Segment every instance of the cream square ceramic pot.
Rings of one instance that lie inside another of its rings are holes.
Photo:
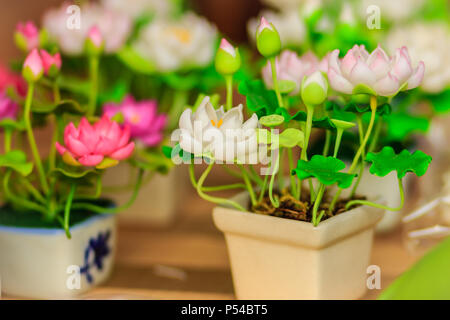
[[[186,185],[185,181],[189,181],[184,170],[180,172],[180,166],[177,166],[166,175],[159,174],[155,174],[148,183],[143,184],[135,201],[132,206],[119,214],[119,222],[124,224],[133,225],[147,225],[157,227],[166,227],[170,225],[175,221],[178,207],[178,204],[183,202],[180,198],[183,194],[182,189]],[[130,174],[128,165],[124,163],[117,166],[106,172],[103,180],[105,186],[117,186],[126,184]],[[132,191],[116,193],[112,192],[105,194],[109,198],[119,205],[125,204],[130,198]],[[179,195],[174,202],[173,194]]]
[[[5,296],[46,299],[59,299],[72,298],[103,282],[108,278],[112,271],[116,247],[116,215],[97,215],[71,227],[72,240],[66,237],[64,230],[58,229],[32,228],[23,228],[0,226],[0,267],[1,291]]]
[[[366,291],[367,268],[369,264],[375,224],[383,217],[383,210],[370,207],[359,207],[324,221],[315,228],[311,223],[239,211],[223,207],[216,207],[213,211],[214,224],[225,234],[231,266],[235,291],[237,299],[355,299],[361,297]],[[248,201],[246,194],[240,194],[236,199],[243,205]]]

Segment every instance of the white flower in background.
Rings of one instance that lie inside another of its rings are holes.
[[[242,104],[229,110],[230,111],[224,112],[223,106],[215,110],[210,101],[209,97],[205,97],[197,110],[193,114],[192,109],[186,109],[181,116],[179,122],[179,128],[172,137],[173,140],[179,141],[181,149],[197,156],[208,154],[212,155],[216,161],[232,163],[236,160],[241,163],[257,163],[257,158],[258,146],[256,129],[258,126],[258,117],[254,113],[251,118],[244,122],[243,112],[243,108]]]
[[[129,1],[121,0],[101,0],[102,5],[107,8],[127,15],[132,18],[137,18],[143,15],[148,14],[154,14],[159,17],[166,16],[170,13],[173,8],[173,0],[127,0]]]
[[[405,20],[409,18],[421,8],[425,1],[423,0],[363,0],[360,5],[360,12],[362,19],[366,19],[368,15],[367,8],[372,5],[378,6],[380,9],[381,18],[389,21],[398,22]]]
[[[421,86],[424,91],[435,93],[444,89],[450,85],[450,32],[446,24],[442,23],[433,23],[429,24],[419,23],[413,24],[415,25],[399,27],[391,31],[386,40],[386,44],[389,51],[394,52],[395,48],[402,46],[407,46],[413,63],[417,64],[419,60],[423,60],[426,66],[424,78]]]
[[[303,56],[299,57],[295,51],[285,50],[276,59],[277,79],[282,80],[288,80],[296,83],[296,87],[291,93],[291,95],[299,93],[302,80],[303,80],[304,76],[308,76],[317,71],[327,72],[328,68],[328,55],[320,61],[312,52],[306,52]],[[267,62],[266,66],[262,70],[262,74],[264,82],[267,88],[273,89],[273,80],[270,62]]]
[[[293,10],[277,13],[278,12],[264,10],[260,14],[258,18],[250,19],[247,25],[248,34],[254,43],[256,42],[256,31],[260,23],[261,17],[263,16],[274,25],[278,32],[280,36],[283,47],[290,46],[299,46],[303,43],[305,36],[305,26],[301,19],[299,15],[298,10]]]
[[[133,45],[134,49],[143,57],[153,62],[158,70],[163,72],[172,71],[187,67],[204,67],[212,62],[215,52],[215,42],[217,38],[217,32],[215,26],[210,23],[204,18],[198,16],[193,13],[187,13],[178,20],[173,20],[157,19],[142,30],[137,40]]]
[[[46,12],[43,18],[43,27],[47,29],[50,37],[53,40],[58,44],[62,52],[69,55],[79,55],[84,52],[85,40],[88,33],[91,28],[96,25],[98,27],[105,42],[105,47],[104,49],[106,53],[113,53],[119,50],[125,43],[131,31],[132,24],[130,19],[126,15],[106,9],[97,4],[87,3],[81,7],[81,18],[80,29],[68,29],[67,22],[69,16],[66,10],[70,3],[65,3],[59,8],[51,9]]]

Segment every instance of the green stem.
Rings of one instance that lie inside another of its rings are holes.
[[[318,225],[317,216],[317,212],[321,203],[323,195],[325,190],[325,186],[324,184],[320,184],[319,190],[315,201],[314,204],[312,216],[312,222],[314,226],[316,226]]]
[[[27,179],[23,178],[22,177],[21,182],[31,195],[38,201],[45,205],[46,204],[46,200],[44,198],[39,192]]]
[[[41,159],[39,154],[34,136],[31,125],[31,105],[33,97],[34,87],[34,82],[29,82],[28,86],[28,90],[25,105],[24,116],[25,126],[29,143],[35,162],[36,168],[38,172],[39,177],[42,188],[45,194],[48,194],[49,190],[49,187],[47,182],[46,177],[42,164]]]
[[[285,149],[280,147],[279,150],[280,157],[279,164],[278,175],[278,179],[279,191],[282,192],[282,189],[283,191],[285,185],[284,178],[284,162],[282,161],[283,159],[283,154],[285,150]]]
[[[55,103],[59,103],[61,99],[59,87],[57,81],[55,80],[53,84],[53,91],[54,101]]]
[[[249,171],[249,176],[251,180],[252,180],[261,187],[263,183],[263,181],[254,168],[253,165],[249,165],[250,170]]]
[[[312,125],[314,113],[314,107],[309,105],[306,105],[307,111],[307,118],[305,130],[305,136],[304,145],[301,151],[301,159],[307,161],[307,151],[312,128]],[[302,181],[303,180],[299,179],[299,186],[298,199],[300,200],[301,197]],[[313,198],[313,194],[314,192],[311,188],[310,192],[311,198]],[[310,186],[311,187],[311,183]]]
[[[212,168],[215,162],[211,161],[206,170],[203,172],[198,181],[196,189],[200,197],[207,201],[221,205],[229,205],[241,211],[247,211],[241,205],[234,201],[227,199],[216,197],[211,196],[204,193],[203,187],[203,183],[204,183]]]
[[[277,153],[277,158],[275,164],[275,168],[274,166],[273,172],[270,179],[269,188],[269,197],[272,204],[275,208],[279,208],[279,204],[278,197],[273,195],[273,191],[274,179],[277,173],[279,167],[280,157],[280,152]]]
[[[370,206],[387,210],[392,211],[399,211],[403,208],[404,204],[404,191],[402,181],[401,177],[400,179],[399,177],[398,182],[400,195],[401,199],[401,204],[397,207],[393,208],[379,204],[368,201],[362,200],[354,200],[347,203],[345,209],[347,210],[351,207],[358,204]]]
[[[243,176],[244,181],[248,191],[253,206],[255,206],[257,203],[256,197],[254,192],[253,187],[248,176],[248,174],[245,169],[242,165],[238,165],[241,169]]]
[[[335,143],[334,150],[333,158],[336,158],[338,154],[344,131],[342,128],[337,128],[337,132],[336,139]]]
[[[331,132],[330,130],[326,130],[325,142],[323,152],[323,156],[327,157],[329,152],[331,141]]]
[[[371,96],[370,98],[371,116],[370,122],[362,144],[360,146],[354,158],[351,166],[348,172],[351,175],[354,171],[361,155],[363,151],[371,134],[376,116],[377,106],[377,101],[376,96]],[[329,211],[330,209],[331,213],[333,211],[337,201],[343,189],[339,188],[339,189],[336,193],[330,205]]]
[[[369,152],[373,152],[375,149],[378,143],[378,141],[381,131],[383,122],[382,121],[381,117],[379,117],[374,130],[374,135],[372,140],[369,146],[368,151]]]
[[[241,173],[235,171],[229,168],[227,165],[223,164],[222,163],[222,167],[227,173],[236,178],[241,179],[243,178]]]
[[[267,173],[264,178],[262,186],[260,192],[258,200],[258,203],[261,203],[263,201],[265,193],[267,186],[267,184],[269,176]]]
[[[274,88],[277,98],[278,103],[280,107],[284,107],[284,103],[280,92],[278,83],[276,65],[276,58],[274,57],[270,57],[272,58],[269,58],[270,63],[272,72],[272,76]]]
[[[226,190],[239,189],[247,189],[246,185],[241,183],[234,183],[236,184],[231,184],[216,186],[203,186],[202,189],[205,192],[213,192]],[[197,182],[195,176],[194,168],[194,164],[192,162],[189,167],[189,175],[191,183],[195,189],[196,187],[197,189]]]
[[[89,57],[89,61],[90,79],[91,85],[89,97],[89,102],[87,114],[88,117],[95,115],[97,102],[98,88],[99,59],[99,55],[93,55]]]
[[[231,109],[233,105],[233,75],[225,75],[226,88],[227,96],[226,105],[226,109],[227,111]]]
[[[167,127],[171,130],[175,129],[177,127],[179,118],[181,114],[185,108],[188,101],[189,93],[189,91],[183,90],[175,90],[174,95],[173,93],[173,98],[171,107],[169,109],[168,115],[169,123]]]
[[[4,133],[4,142],[5,144],[4,148],[4,152],[7,153],[11,150],[12,130],[9,128],[5,128]]]
[[[290,168],[289,173],[291,184],[291,192],[292,196],[296,197],[297,193],[297,188],[295,175],[293,175],[291,174],[293,169],[295,169],[294,164],[293,157],[293,153],[291,148],[288,148],[287,153],[288,151],[289,170]]]
[[[66,203],[64,211],[64,229],[66,233],[67,238],[70,239],[71,239],[70,228],[69,226],[70,222],[70,212],[74,195],[76,190],[76,184],[72,184],[70,188],[70,190]]]
[[[360,169],[359,174],[350,194],[350,198],[353,198],[356,193],[356,192],[361,180],[364,173],[365,161],[365,150],[363,150],[361,157]],[[363,142],[364,136],[364,130],[362,120],[362,116],[358,115],[357,119],[360,144],[364,143]]]

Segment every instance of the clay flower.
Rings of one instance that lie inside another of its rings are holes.
[[[407,48],[403,47],[396,50],[395,56],[389,57],[381,47],[377,47],[370,55],[363,45],[359,46],[355,45],[352,49],[347,52],[343,59],[339,59],[339,50],[334,50],[330,55],[329,61],[328,76],[330,86],[335,90],[346,94],[359,93],[364,93],[383,96],[393,96],[400,90],[407,90],[415,88],[420,84],[423,78],[425,68],[423,62],[420,62],[417,67],[413,69]]]
[[[44,67],[42,59],[37,49],[35,48],[29,53],[24,62],[22,70],[22,73],[24,77],[27,81],[32,82],[39,80],[42,76],[44,71]]]
[[[15,40],[18,47],[23,50],[27,52],[38,47],[39,45],[39,31],[32,21],[28,21],[24,23],[21,22],[17,25],[15,33]]]
[[[60,52],[53,55],[49,54],[46,50],[40,50],[40,54],[41,56],[45,74],[48,75],[52,76],[59,72],[60,68],[61,70],[62,62]]]
[[[125,98],[121,104],[109,103],[104,105],[103,110],[104,114],[111,118],[120,113],[122,114],[124,120],[124,124],[130,128],[131,137],[137,139],[147,146],[152,147],[157,145],[163,140],[163,130],[167,122],[167,114],[158,114],[156,101],[152,100],[135,101],[135,99],[130,95]]]
[[[144,58],[154,63],[157,70],[165,72],[178,70],[182,68],[201,67],[207,66],[212,62],[215,52],[215,43],[217,36],[216,28],[205,19],[192,13],[187,13],[177,20],[158,19],[150,24],[141,31],[140,35],[133,45],[134,49]]]
[[[107,53],[114,53],[121,49],[127,40],[132,28],[132,21],[128,16],[118,11],[110,10],[94,3],[87,2],[81,6],[82,20],[77,30],[74,25],[72,29],[68,27],[68,20],[69,16],[66,11],[69,3],[64,3],[60,8],[48,10],[43,18],[43,25],[49,33],[49,38],[57,43],[62,53],[69,55],[80,55],[84,53],[86,37],[93,26],[97,25],[103,37],[104,43],[104,51]]]
[[[247,29],[250,39],[254,42],[256,42],[256,35],[255,31],[259,26],[261,17],[264,17],[274,25],[280,36],[283,47],[290,46],[298,47],[302,45],[305,39],[306,29],[304,24],[297,10],[289,10],[278,13],[274,11],[264,10],[259,15],[260,18],[254,18],[250,20],[247,25]]]
[[[18,105],[8,97],[5,93],[6,92],[0,92],[0,121],[4,119],[16,119],[17,114],[19,109]]]
[[[58,151],[63,157],[64,162],[77,166],[81,165],[88,166],[98,166],[105,160],[110,163],[110,159],[118,161],[128,158],[132,153],[135,147],[134,142],[129,142],[130,136],[130,128],[126,125],[121,129],[118,123],[109,119],[105,114],[101,119],[92,126],[86,118],[82,118],[78,128],[71,122],[65,129],[64,136],[64,140],[65,146],[60,145],[57,141],[56,146]]]
[[[402,45],[407,45],[413,63],[419,63],[419,58],[424,60],[426,67],[424,78],[421,87],[424,91],[432,93],[437,93],[445,89],[450,83],[450,32],[446,23],[416,23],[412,25],[397,27],[390,32],[386,40],[387,48],[392,51]]]
[[[241,163],[256,163],[258,146],[257,140],[256,129],[258,125],[258,117],[254,113],[250,119],[244,122],[242,105],[235,107],[225,113],[223,106],[216,110],[214,108],[210,102],[209,97],[205,97],[201,104],[195,112],[190,109],[186,109],[181,116],[179,122],[179,130],[175,131],[172,140],[179,141],[181,149],[197,156],[208,154],[214,157],[215,161],[222,162],[232,163],[236,160]]]
[[[309,52],[300,57],[295,52],[288,50],[284,50],[278,58],[277,56],[276,62],[277,76],[278,80],[287,80],[295,82],[296,85],[291,94],[296,94],[299,92],[302,80],[304,76],[308,76],[317,71],[326,72],[328,67],[328,55],[321,61],[311,52]],[[273,82],[271,65],[268,61],[266,65],[262,70],[263,79],[268,89],[273,89]]]

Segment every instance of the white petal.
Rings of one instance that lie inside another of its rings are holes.
[[[376,80],[375,74],[362,59],[358,59],[357,63],[356,64],[352,70],[350,76],[350,80],[354,85],[363,84],[370,86],[374,84]]]
[[[352,70],[355,66],[357,62],[357,56],[356,58],[357,53],[355,53],[355,49],[350,49],[341,61],[341,70],[344,76],[349,77],[350,74]]]
[[[425,70],[425,66],[423,61],[421,61],[410,78],[409,77],[407,89],[411,89],[415,88],[419,86],[423,79]]]
[[[253,114],[250,119],[249,119],[243,124],[242,129],[245,130],[252,129],[256,129],[258,125],[258,116],[255,114]]]
[[[185,110],[180,117],[179,122],[179,128],[187,131],[193,133],[193,128],[192,121],[193,123],[192,116],[192,109],[189,108]]]
[[[387,76],[377,81],[373,86],[374,89],[377,93],[378,94],[382,96],[389,96],[397,92],[400,86],[399,82],[396,78],[396,77],[390,74],[387,75]]]
[[[240,129],[242,125],[243,121],[243,113],[242,111],[243,107],[241,103],[240,105],[231,109],[227,112],[225,114],[222,119],[224,123],[220,126],[221,130],[234,129]]]
[[[330,53],[328,60],[328,68],[330,68],[334,69],[337,74],[341,74],[340,64],[339,57],[339,50],[336,49]]]
[[[193,138],[193,136],[186,132],[182,132],[180,136],[180,145],[181,149],[188,152],[198,156],[202,154],[203,152],[203,144],[199,141]]]
[[[400,83],[404,83],[411,75],[413,71],[409,57],[405,56],[404,51],[403,53],[401,49],[397,49],[396,54],[393,61],[392,72],[396,77],[399,81]]]
[[[346,79],[342,76],[337,73],[333,68],[329,68],[328,71],[328,76],[330,85],[334,90],[347,94],[351,94],[353,90],[353,85]]]

